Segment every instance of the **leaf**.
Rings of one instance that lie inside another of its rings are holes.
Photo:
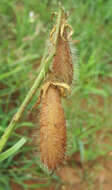
[[[101,96],[105,98],[109,97],[108,96],[107,92],[103,89],[100,89],[92,87],[90,91],[90,93],[93,93],[97,95]]]
[[[85,158],[84,154],[85,154],[83,141],[82,141],[78,139],[77,138],[77,143],[80,153],[81,158],[81,162],[83,162]]]
[[[20,67],[18,67],[9,72],[4,73],[0,75],[0,80],[2,80],[12,75],[17,73],[18,72],[23,68]]]
[[[13,146],[4,152],[0,154],[0,162],[6,159],[10,156],[16,153],[26,142],[26,138],[22,137],[24,138],[22,138]]]

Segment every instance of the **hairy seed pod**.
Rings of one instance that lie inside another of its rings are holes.
[[[45,166],[52,170],[58,167],[59,164],[61,164],[63,160],[65,155],[66,143],[66,123],[64,115],[64,111],[61,104],[61,97],[60,93],[58,89],[52,85],[51,84],[48,88],[46,93],[42,99],[42,104],[40,110],[40,145],[41,159]]]
[[[56,50],[56,51],[53,62],[53,72],[55,76],[59,81],[60,82],[64,82],[70,85],[72,82],[73,76],[73,72],[72,57],[70,48],[69,43],[67,37],[67,32],[65,27],[63,34],[63,39],[59,33],[58,40]]]

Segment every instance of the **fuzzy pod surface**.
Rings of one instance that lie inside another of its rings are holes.
[[[40,110],[40,145],[41,159],[45,166],[52,170],[57,168],[62,162],[65,156],[66,144],[66,121],[64,115],[64,111],[61,104],[61,96],[59,91],[56,87],[52,86],[49,86],[47,91],[45,95],[42,99],[42,104]]]
[[[66,28],[63,33],[63,39],[59,33],[58,40],[56,50],[56,51],[53,62],[53,72],[55,76],[59,82],[64,82],[70,85],[72,83],[73,75],[73,69],[72,58],[69,42],[67,38],[67,33]]]

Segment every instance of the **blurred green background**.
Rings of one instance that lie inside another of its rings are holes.
[[[71,157],[77,150],[80,154],[80,163],[91,162],[101,156],[106,156],[112,149],[112,120],[111,116],[112,110],[112,42],[112,0],[67,0],[69,1],[63,0],[61,2],[66,11],[69,12],[69,16],[68,21],[74,30],[73,39],[75,41],[75,45],[77,57],[77,65],[74,60],[74,80],[78,74],[78,80],[73,82],[72,89],[72,95],[65,100],[64,100],[63,104],[67,120],[68,142],[67,154]],[[52,12],[57,11],[57,0],[34,0],[30,1],[26,0],[1,0],[0,3],[0,136],[1,136],[11,120],[12,116],[16,113],[17,109],[21,104],[28,92],[37,74],[39,64],[43,54],[46,40],[54,23],[51,19]],[[27,156],[27,152],[31,151],[31,147],[28,145],[24,145],[19,151],[19,157],[15,158],[13,154],[12,156],[0,163],[0,190],[11,190],[11,180],[21,185],[25,190],[30,188],[23,182],[26,180],[33,179],[33,176],[39,176],[39,182],[35,184],[31,185],[31,189],[41,188],[45,187],[49,189],[53,181],[57,182],[54,189],[58,189],[63,183],[60,177],[55,174],[49,176],[40,165],[33,155],[31,159]],[[22,134],[15,131],[12,135],[7,144],[6,149],[12,146],[21,138]],[[18,123],[17,128],[21,130],[23,126],[27,126],[29,130],[35,125],[23,119]],[[75,161],[71,161],[73,169],[75,167]],[[43,178],[47,178],[47,182],[41,183]],[[35,163],[36,165],[34,168],[30,166]],[[27,136],[27,130],[25,130],[24,135]],[[33,103],[27,108],[30,109]]]

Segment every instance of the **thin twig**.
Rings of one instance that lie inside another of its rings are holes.
[[[44,57],[46,56],[43,56],[44,58],[41,63],[42,67],[40,73],[37,77],[32,87],[28,93],[26,97],[23,102],[19,108],[17,112],[12,119],[12,120],[9,125],[6,129],[3,135],[0,140],[0,152],[1,152],[10,136],[12,131],[13,131],[17,123],[21,117],[25,109],[29,103],[36,92],[45,76],[45,75],[48,71],[50,64],[55,53],[56,47],[58,36],[61,20],[62,10],[60,6],[59,9],[58,16],[57,18],[56,29],[54,43],[54,48],[47,58]]]

